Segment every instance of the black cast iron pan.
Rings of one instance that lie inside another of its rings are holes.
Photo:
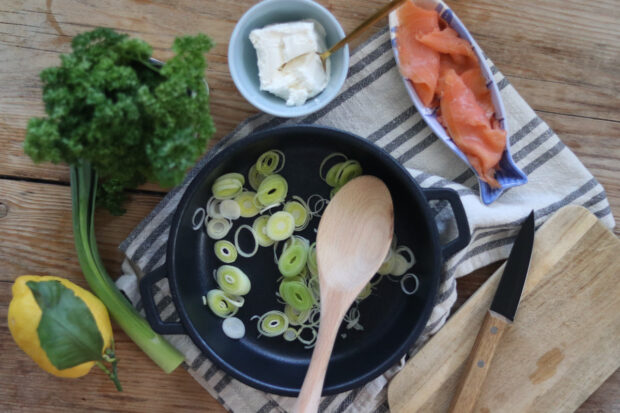
[[[468,223],[460,200],[455,191],[447,189],[421,189],[406,170],[387,153],[373,144],[347,132],[316,126],[292,126],[258,132],[224,149],[211,160],[190,184],[180,202],[172,223],[167,247],[166,264],[141,279],[141,293],[148,320],[155,330],[164,334],[188,334],[203,353],[236,379],[261,390],[284,395],[298,395],[312,353],[299,342],[286,342],[281,338],[257,337],[256,324],[249,319],[273,309],[282,310],[283,306],[276,302],[278,272],[273,260],[273,248],[261,248],[256,256],[246,259],[239,257],[235,263],[251,278],[253,288],[237,315],[246,325],[246,336],[240,340],[233,340],[225,336],[221,329],[221,320],[202,304],[202,296],[217,286],[211,274],[219,265],[213,251],[213,243],[203,230],[192,230],[192,217],[197,207],[204,207],[209,197],[212,183],[220,175],[229,172],[247,173],[260,154],[271,149],[279,149],[286,154],[286,165],[281,173],[289,182],[289,194],[301,195],[304,199],[317,192],[328,198],[330,188],[317,176],[320,163],[329,153],[340,152],[360,161],[365,173],[379,177],[386,183],[393,197],[395,213],[395,230],[399,245],[411,247],[418,261],[412,269],[420,278],[420,289],[412,296],[405,295],[398,284],[382,280],[374,294],[360,304],[362,331],[346,330],[346,338],[338,337],[329,365],[323,394],[332,394],[358,387],[378,376],[402,357],[421,333],[431,313],[440,281],[440,271],[443,260],[468,244],[470,237]],[[445,245],[440,244],[429,200],[446,200],[451,205],[459,233],[457,238]],[[167,276],[181,323],[164,323],[160,318],[153,301],[152,285]],[[316,217],[310,226],[300,234],[314,241],[318,221]],[[225,238],[232,240],[234,230]],[[241,219],[251,225],[252,219]]]

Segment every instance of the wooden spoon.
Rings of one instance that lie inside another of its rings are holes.
[[[346,312],[355,299],[377,271],[387,255],[393,235],[394,218],[392,201],[389,190],[380,179],[370,176],[361,176],[344,185],[331,200],[320,221],[317,236],[317,257],[320,287],[320,323],[317,341],[312,357],[295,409],[299,413],[313,413],[317,411],[328,364],[339,327]]]

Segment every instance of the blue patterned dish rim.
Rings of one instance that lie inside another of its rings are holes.
[[[495,111],[495,116],[501,128],[507,132],[506,147],[499,163],[499,168],[496,172],[496,178],[501,188],[493,188],[482,180],[465,155],[456,145],[436,118],[436,109],[431,109],[424,106],[418,96],[411,82],[403,76],[405,87],[416,108],[424,120],[434,133],[438,137],[469,166],[478,179],[481,199],[487,205],[493,202],[505,191],[509,188],[527,183],[527,177],[515,163],[511,155],[505,108],[499,90],[488,65],[484,54],[465,26],[451,9],[440,0],[416,0],[416,5],[424,8],[436,10],[441,18],[463,38],[471,44],[480,64],[482,73],[486,81],[487,87],[490,92]],[[396,35],[398,20],[396,12],[391,12],[389,18],[391,43],[397,64],[400,66]]]

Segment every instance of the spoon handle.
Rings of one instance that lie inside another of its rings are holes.
[[[393,0],[387,4],[372,15],[362,23],[355,29],[349,34],[334,45],[326,52],[322,53],[327,56],[326,57],[338,50],[346,44],[357,37],[369,27],[387,15],[391,11],[407,0]]]
[[[317,412],[327,368],[341,321],[343,313],[339,308],[334,311],[327,311],[327,309],[322,308],[320,325],[316,345],[313,351],[311,361],[302,386],[300,394],[297,400],[294,412],[299,413],[315,413]]]

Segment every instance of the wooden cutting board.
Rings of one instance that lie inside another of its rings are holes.
[[[480,413],[532,412],[574,412],[620,365],[620,240],[600,224],[596,218],[583,207],[569,206],[560,210],[537,231],[530,270],[515,322],[505,333],[495,355],[475,410]],[[389,406],[392,412],[446,412],[457,383],[484,316],[489,307],[504,267],[502,266],[450,319],[444,327],[414,356],[391,382],[388,391]]]

